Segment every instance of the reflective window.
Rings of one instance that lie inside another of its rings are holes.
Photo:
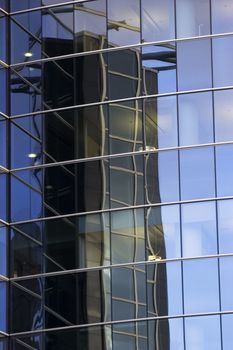
[[[215,119],[215,137],[217,142],[226,141],[231,141],[233,138],[233,90],[226,90],[224,91],[218,91],[214,92],[214,97]]]
[[[134,44],[139,43],[140,39],[140,9],[139,0],[127,0],[127,2],[123,0],[113,1],[115,0],[107,0],[108,16],[108,24],[107,22],[108,30],[108,41],[110,46],[121,45]]]
[[[177,110],[176,97],[170,96],[171,97],[166,97],[154,99],[145,99],[143,107],[144,107],[145,118],[146,138],[146,147],[156,147],[154,148],[172,147],[177,146]]]
[[[220,146],[216,147],[216,161],[217,183],[217,192],[218,196],[229,196],[233,194],[232,182],[233,170],[233,152],[232,154],[233,149],[233,145],[226,145],[224,146]]]
[[[220,321],[219,316],[204,316],[200,317],[195,317],[185,318],[185,340],[186,348],[190,350],[204,350],[208,349],[217,350],[221,349]]]
[[[219,243],[219,247],[220,253],[231,253],[233,250],[233,237],[232,232],[233,222],[233,218],[232,214],[233,210],[233,201],[231,200],[226,200],[222,201],[218,201],[217,203],[218,211],[218,221]]]
[[[7,230],[5,226],[0,226],[0,274],[2,275],[6,275],[7,273]]]
[[[213,76],[214,86],[218,87],[222,87],[230,85],[233,85],[233,74],[232,69],[233,51],[232,53],[233,37],[231,36],[226,36],[228,37],[224,37],[214,38],[212,39],[213,51]]]
[[[166,151],[164,152],[152,153],[145,156],[146,185],[146,203],[167,202],[171,201],[175,201],[179,199],[179,192],[178,169],[178,155],[176,151]]]
[[[196,1],[190,0],[176,0],[176,17],[177,33],[177,37],[189,37],[205,35],[210,34],[210,7],[209,0],[194,0]]]
[[[172,39],[175,37],[174,22],[174,0],[158,0],[154,1],[150,0],[142,0],[142,41],[158,41]]]
[[[213,114],[212,97],[212,93],[208,92],[204,93],[186,94],[178,96],[179,110],[179,140],[181,146],[186,145],[199,144],[204,143],[213,142]]]
[[[6,331],[7,323],[7,309],[8,311],[7,304],[7,290],[6,283],[2,282],[0,282],[0,306],[1,310],[0,317],[0,331]]]
[[[184,150],[180,150],[180,166],[181,188],[181,198],[185,200],[190,199],[210,197],[215,197],[215,187],[214,164],[214,153],[212,148],[206,147],[204,148],[200,148]]]
[[[212,29],[213,33],[219,33],[232,32],[233,30],[232,16],[233,6],[233,1],[231,0],[220,0],[222,1],[216,0],[212,0],[211,4],[212,18]]]
[[[216,210],[214,202],[207,202],[205,203],[199,203],[185,204],[181,206],[182,210],[182,236],[183,256],[195,256],[217,254],[217,244],[216,221]]]
[[[222,315],[221,319],[222,325],[222,331],[223,345],[223,349],[226,350],[230,350],[232,349],[233,339],[232,326],[233,328],[233,315],[231,314],[227,315]]]
[[[148,257],[155,256],[159,259],[173,258],[180,257],[180,225],[179,206],[174,206],[170,206],[152,207],[147,210],[146,222],[147,226],[147,236],[148,246],[147,244]]]
[[[6,113],[6,98],[7,94],[6,89],[7,78],[6,73],[6,69],[5,69],[0,66],[0,85],[1,91],[0,108],[0,112]]]
[[[6,121],[0,121],[0,165],[6,167]]]
[[[177,58],[178,80],[178,90],[188,90],[205,88],[209,88],[212,86],[211,73],[211,43],[209,39],[200,39],[202,40],[186,41],[177,43]],[[222,67],[222,61],[221,64]]]
[[[0,219],[2,219],[6,221],[7,211],[6,194],[7,177],[8,176],[0,172],[0,199],[1,197],[0,204]]]
[[[183,261],[184,294],[184,309],[185,313],[210,312],[219,310],[219,292],[218,269],[217,259],[207,259],[201,260],[197,260]]]
[[[233,303],[232,299],[233,287],[232,270],[233,258],[231,257],[225,257],[220,259],[220,276],[221,296],[221,309],[225,311],[226,310],[232,310],[233,308]]]
[[[6,39],[6,17],[2,15],[1,10],[0,13],[0,40],[1,44],[0,51],[0,60],[4,61],[5,62],[7,61],[6,56],[6,43],[5,45]]]

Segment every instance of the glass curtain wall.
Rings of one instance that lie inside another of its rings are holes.
[[[232,216],[233,200],[232,180],[233,176],[233,77],[232,70],[233,0],[74,0],[1,0],[0,5],[0,88],[0,318],[0,350],[85,350],[208,350],[231,350],[233,345],[232,328],[233,316],[231,272],[233,264]]]

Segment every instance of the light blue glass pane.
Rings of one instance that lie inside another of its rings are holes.
[[[220,324],[220,320],[218,316],[204,316],[202,317],[191,317],[185,319],[185,339],[186,349],[189,350],[220,350],[221,348]]]
[[[181,266],[180,262],[172,262],[166,264],[167,284],[167,297],[168,311],[168,315],[174,315],[181,314],[183,313],[182,296],[182,283],[181,270]],[[165,294],[166,287],[165,285],[163,295],[161,295],[161,298],[164,298]],[[159,283],[163,283],[163,280],[162,282]]]
[[[147,237],[148,243],[147,245],[148,255],[156,255],[162,258],[162,259],[180,257],[180,223],[179,206],[164,206],[160,207],[151,208],[148,210],[147,221]]]
[[[216,213],[215,202],[207,202],[205,203],[200,203],[186,204],[182,205],[182,236],[183,256],[196,256],[212,254],[217,254],[217,244],[216,221]]]
[[[217,260],[213,259],[205,259],[201,260],[192,260],[183,262],[184,289],[184,301],[185,313],[205,312],[218,311],[219,309],[219,296],[218,273],[218,267]]]
[[[204,40],[186,41],[177,43],[177,58],[178,80],[178,90],[189,90],[203,88],[208,88],[212,86],[211,75],[211,47],[209,39],[202,39]]]
[[[233,200],[222,200],[224,201],[219,201],[217,202],[218,212],[218,223],[219,245],[219,249],[220,253],[229,253],[233,252],[233,217],[232,212],[233,214]]]
[[[233,331],[232,333],[233,325],[233,314],[228,314],[230,315],[223,315],[222,318],[222,331],[223,345],[223,349],[226,350],[232,350],[233,346]]]
[[[212,44],[213,42],[213,74],[214,86],[219,87],[231,85],[233,85],[233,72],[232,68],[233,54],[232,48],[233,42],[233,36],[229,36],[227,37],[214,38]]]
[[[205,35],[210,33],[210,11],[209,0],[176,0],[176,17],[177,33],[177,37],[191,37],[196,36]]]
[[[220,273],[221,293],[221,306],[222,310],[233,310],[233,297],[232,299],[233,291],[233,280],[232,273],[233,261],[233,257],[225,257],[220,259]]]
[[[232,184],[233,174],[233,145],[223,145],[225,146],[220,146],[216,147],[216,164],[217,172],[216,170],[217,180],[217,192],[218,196],[228,196],[233,195],[233,188]]]
[[[189,150],[181,150],[180,155],[180,166],[181,188],[181,198],[185,200],[188,199],[193,199],[211,197],[215,197],[215,183],[214,160],[214,153],[212,148],[204,147],[206,148],[187,149]]]
[[[180,95],[178,98],[179,104],[179,135],[180,145],[186,145],[199,144],[204,143],[213,142],[213,112],[212,97],[212,93],[209,92],[205,93],[201,93]]]
[[[233,140],[233,90],[227,90],[223,91],[218,91],[214,93],[214,100],[215,120],[215,135],[216,141],[228,141]]]
[[[233,1],[231,0],[211,0],[212,21],[212,30],[214,34],[217,33],[223,33],[232,32],[233,30],[232,14],[233,12]]]

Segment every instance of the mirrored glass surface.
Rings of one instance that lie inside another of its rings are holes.
[[[171,96],[167,97],[158,98],[150,99],[145,99],[143,102],[143,109],[145,116],[145,125],[146,147],[158,148],[171,147],[177,146],[177,104],[175,96]]]
[[[4,61],[5,62],[7,61],[6,54],[6,17],[3,15],[1,11],[0,12],[0,40],[1,44],[0,51],[0,60]],[[0,5],[1,7],[1,2]]]
[[[233,249],[233,237],[232,233],[233,223],[233,218],[232,214],[233,210],[233,201],[231,200],[222,200],[224,201],[219,201],[217,202],[218,214],[218,222],[219,244],[219,249],[220,253],[232,253]]]
[[[233,292],[233,282],[232,275],[231,270],[232,272],[233,257],[224,257],[220,259],[220,277],[221,297],[221,309],[225,311],[228,310],[232,310],[233,308],[232,294]]]
[[[6,113],[7,106],[6,105],[7,94],[6,89],[7,80],[6,69],[4,68],[0,65],[0,85],[1,91],[0,108],[0,112]]]
[[[8,310],[7,303],[7,287],[5,282],[0,282],[0,306],[1,310],[0,317],[0,331],[6,332],[7,330],[7,308]]]
[[[183,261],[183,270],[184,292],[184,309],[185,313],[193,313],[204,312],[219,311],[219,289],[218,268],[218,264],[216,259],[205,259],[201,260],[197,260]]]
[[[108,16],[107,29],[108,27],[108,41],[110,46],[118,46],[131,44],[135,44],[140,42],[140,5],[139,0],[129,0],[126,2],[123,0],[118,0],[117,2],[113,0],[107,0]]]
[[[224,315],[221,317],[222,329],[223,348],[225,350],[231,350],[233,342],[233,335],[232,331],[233,321],[233,314],[228,314],[230,315]]]
[[[210,0],[176,0],[176,16],[177,36],[178,38],[187,37],[191,37],[205,35],[210,34]]]
[[[233,149],[233,145],[223,145],[225,146],[220,146],[216,147],[216,161],[217,191],[218,196],[231,196],[233,193],[232,183],[233,169],[233,152],[232,154]]]
[[[147,234],[147,251],[148,257],[155,256],[157,259],[176,258],[180,257],[181,254],[180,249],[180,219],[179,206],[174,206],[173,205],[169,206],[153,207],[147,210],[146,222]]]
[[[80,216],[69,218],[64,218],[46,221],[36,222],[14,225],[11,232],[11,275],[15,277],[30,275],[46,272],[51,272],[78,268],[99,266],[109,264],[110,258],[109,235],[110,231],[108,214],[96,214],[94,215]],[[112,251],[113,261],[115,255]],[[114,235],[112,228],[112,236]]]
[[[217,242],[216,219],[216,211],[215,202],[208,202],[204,203],[199,203],[185,204],[181,206],[182,228],[182,246],[183,256],[187,257],[216,254],[217,252]]]
[[[180,151],[180,167],[181,189],[181,198],[185,200],[190,199],[214,197],[215,195],[215,183],[214,160],[214,149],[207,147],[198,148],[183,150]]]
[[[233,95],[233,90],[227,90],[223,91],[218,91],[214,92],[214,98],[215,120],[215,138],[217,142],[225,141],[229,141],[233,140],[233,101],[232,103]]]
[[[178,91],[189,90],[205,88],[209,88],[212,86],[211,67],[211,44],[210,39],[203,39],[199,40],[194,40],[179,42],[177,44],[177,59],[178,81]],[[188,4],[192,1],[187,1]],[[222,67],[222,61],[221,64]]]
[[[213,78],[214,86],[219,87],[229,86],[233,85],[233,73],[231,68],[231,64],[233,59],[233,53],[231,49],[233,44],[233,37],[231,36],[227,36],[225,37],[213,38],[212,40],[213,58]]]
[[[7,187],[7,181],[8,175],[4,174],[5,173],[0,173],[0,199],[1,197],[0,204],[0,219],[6,221],[7,215],[7,201],[6,203],[7,195],[7,190],[6,185]]]
[[[148,204],[152,203],[163,202],[175,201],[179,200],[179,192],[178,169],[178,156],[177,151],[163,151],[165,152],[152,153],[145,155],[145,172],[146,190],[145,199]]]
[[[8,232],[6,227],[1,225],[0,228],[0,275],[7,275],[7,261],[8,253],[7,249],[8,245],[7,244]]]
[[[217,0],[213,0],[211,1],[212,21],[212,29],[213,33],[223,33],[232,32],[233,30],[233,24],[231,19],[231,15],[233,10],[233,1],[231,0],[223,0],[219,1]]]
[[[4,120],[0,120],[0,165],[4,167],[6,167],[6,148],[7,150],[6,142],[7,144],[6,134],[7,122]]]
[[[213,142],[213,114],[212,93],[210,92],[204,93],[186,94],[178,96],[179,128],[179,141],[181,146],[187,145],[198,144]]]
[[[142,40],[150,42],[155,41],[167,40],[175,38],[175,34],[174,21],[175,21],[174,14],[174,0],[158,0],[154,1],[150,0],[141,0],[142,22]]]
[[[214,350],[218,350],[221,349],[221,345],[220,322],[220,316],[203,316],[201,317],[195,317],[185,318],[185,340],[186,348],[190,350],[197,350],[195,349],[204,350],[210,348]]]

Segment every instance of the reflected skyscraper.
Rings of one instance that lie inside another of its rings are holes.
[[[116,350],[231,349],[233,342],[230,330],[232,325],[231,284],[230,279],[233,253],[232,228],[232,143],[233,137],[231,52],[233,3],[229,0],[117,0],[78,0],[74,1],[44,0],[2,1],[0,5],[0,35],[2,46],[0,53],[0,83],[2,94],[0,101],[0,242],[0,350],[48,350],[79,349]]]

